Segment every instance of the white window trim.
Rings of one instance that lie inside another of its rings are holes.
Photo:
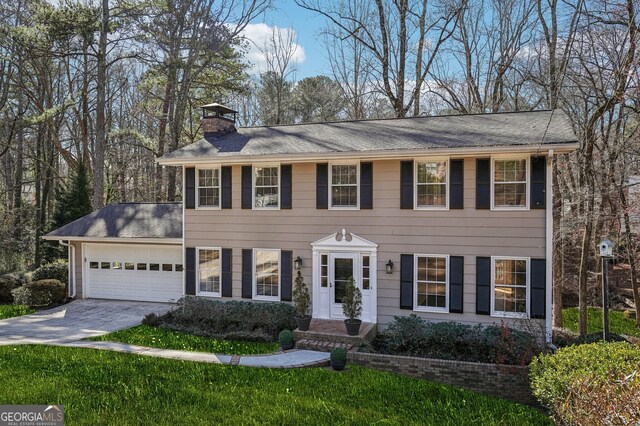
[[[253,300],[272,301],[280,301],[281,299],[282,285],[281,287],[282,270],[281,251],[280,249],[266,248],[254,248],[252,255],[252,296]],[[263,296],[257,295],[257,284],[256,261],[256,256],[258,251],[270,251],[278,253],[278,297],[270,296]]]
[[[196,210],[221,210],[222,196],[222,185],[221,166],[217,165],[218,166],[206,166],[196,167],[195,174],[195,186]],[[218,170],[218,181],[219,183],[218,187],[219,195],[218,206],[200,206],[199,189],[200,189],[199,176],[199,170]]]
[[[334,162],[330,162],[328,168],[329,166],[328,181],[328,210],[360,210],[360,198],[361,192],[360,183],[360,161],[338,161]],[[357,190],[356,201],[356,206],[333,206],[332,199],[332,186],[333,188],[332,179],[332,167],[338,165],[356,165],[356,177],[357,181],[356,186]]]
[[[281,210],[281,165],[278,163],[268,163],[266,164],[252,164],[252,210]],[[256,185],[256,168],[263,168],[276,167],[278,171],[278,207],[255,207]]]
[[[531,257],[506,256],[491,256],[491,294],[490,298],[491,302],[491,317],[526,319],[530,317],[530,272],[531,274],[530,266]],[[526,313],[518,313],[498,311],[495,310],[495,260],[522,260],[526,261],[526,299],[525,301]]]
[[[222,248],[218,247],[196,247],[196,295],[198,296],[213,297],[220,298],[222,290]],[[218,264],[220,279],[220,292],[206,292],[200,291],[200,250],[217,250],[219,253]]]
[[[414,174],[413,179],[414,183],[413,186],[414,210],[441,210],[445,211],[449,210],[450,190],[450,157],[435,157],[431,158],[427,157],[425,158],[418,158],[414,159]],[[440,162],[445,160],[447,165],[446,176],[446,181],[445,185],[446,189],[446,193],[445,206],[418,206],[418,163],[435,162]]]
[[[450,266],[449,255],[439,254],[414,254],[413,289],[413,310],[417,312],[444,313],[449,313],[449,302]],[[445,306],[444,308],[422,306],[418,306],[418,294],[417,290],[418,284],[418,257],[436,257],[445,258],[446,265]]]
[[[530,189],[531,157],[526,155],[505,155],[501,156],[495,156],[491,157],[491,168],[490,172],[491,182],[490,188],[491,210],[502,211],[523,211],[530,210]],[[526,188],[525,192],[526,198],[526,205],[521,207],[513,206],[495,206],[495,196],[494,192],[495,188],[495,161],[510,160],[522,160],[526,160]]]

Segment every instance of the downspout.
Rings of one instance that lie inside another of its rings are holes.
[[[546,303],[545,316],[546,341],[549,345],[552,341],[552,304],[553,276],[553,205],[552,178],[553,160],[554,151],[551,148],[548,152],[546,170],[546,255],[546,284],[545,305]]]
[[[64,242],[63,240],[59,240],[59,244],[68,248],[68,290],[70,298],[76,298],[76,285],[75,287],[76,280],[76,276],[74,264],[75,262],[75,246],[70,244],[69,242]]]

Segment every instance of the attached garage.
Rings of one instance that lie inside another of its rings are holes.
[[[178,300],[183,295],[183,276],[182,251],[180,246],[101,244],[83,244],[85,277],[84,283],[85,297],[91,298],[165,302]]]
[[[157,302],[177,301],[184,293],[183,251],[182,238],[182,203],[115,203],[107,206],[56,230],[46,235],[45,239],[59,241],[69,248],[70,273],[69,278],[69,293],[70,297]]]

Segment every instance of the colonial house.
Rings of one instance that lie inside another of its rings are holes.
[[[159,158],[161,165],[180,167],[183,173],[183,204],[113,204],[45,236],[68,244],[71,263],[70,292],[77,297],[156,301],[172,301],[186,294],[223,300],[291,301],[294,275],[300,269],[312,292],[313,318],[342,319],[341,301],[346,283],[351,276],[364,295],[362,320],[383,327],[397,315],[415,314],[432,321],[448,320],[469,323],[532,323],[549,333],[551,328],[552,165],[555,157],[576,150],[576,138],[564,113],[558,110],[509,113],[422,117],[243,128],[235,129],[235,111],[218,104],[203,106],[204,139]]]

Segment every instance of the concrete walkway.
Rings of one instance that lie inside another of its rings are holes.
[[[306,350],[292,350],[273,354],[236,356],[197,352],[152,348],[113,342],[75,341],[62,343],[49,343],[60,346],[97,349],[170,359],[228,365],[235,365],[271,368],[297,368],[329,365],[329,353]]]
[[[306,350],[294,350],[272,354],[245,356],[220,355],[207,353],[151,348],[114,342],[97,342],[82,340],[88,338],[139,325],[144,316],[152,312],[162,315],[172,307],[168,304],[87,299],[89,300],[77,300],[55,308],[23,316],[0,320],[0,345],[40,344],[106,350],[180,360],[230,365],[276,368],[291,368],[327,365],[329,361],[329,353]]]

